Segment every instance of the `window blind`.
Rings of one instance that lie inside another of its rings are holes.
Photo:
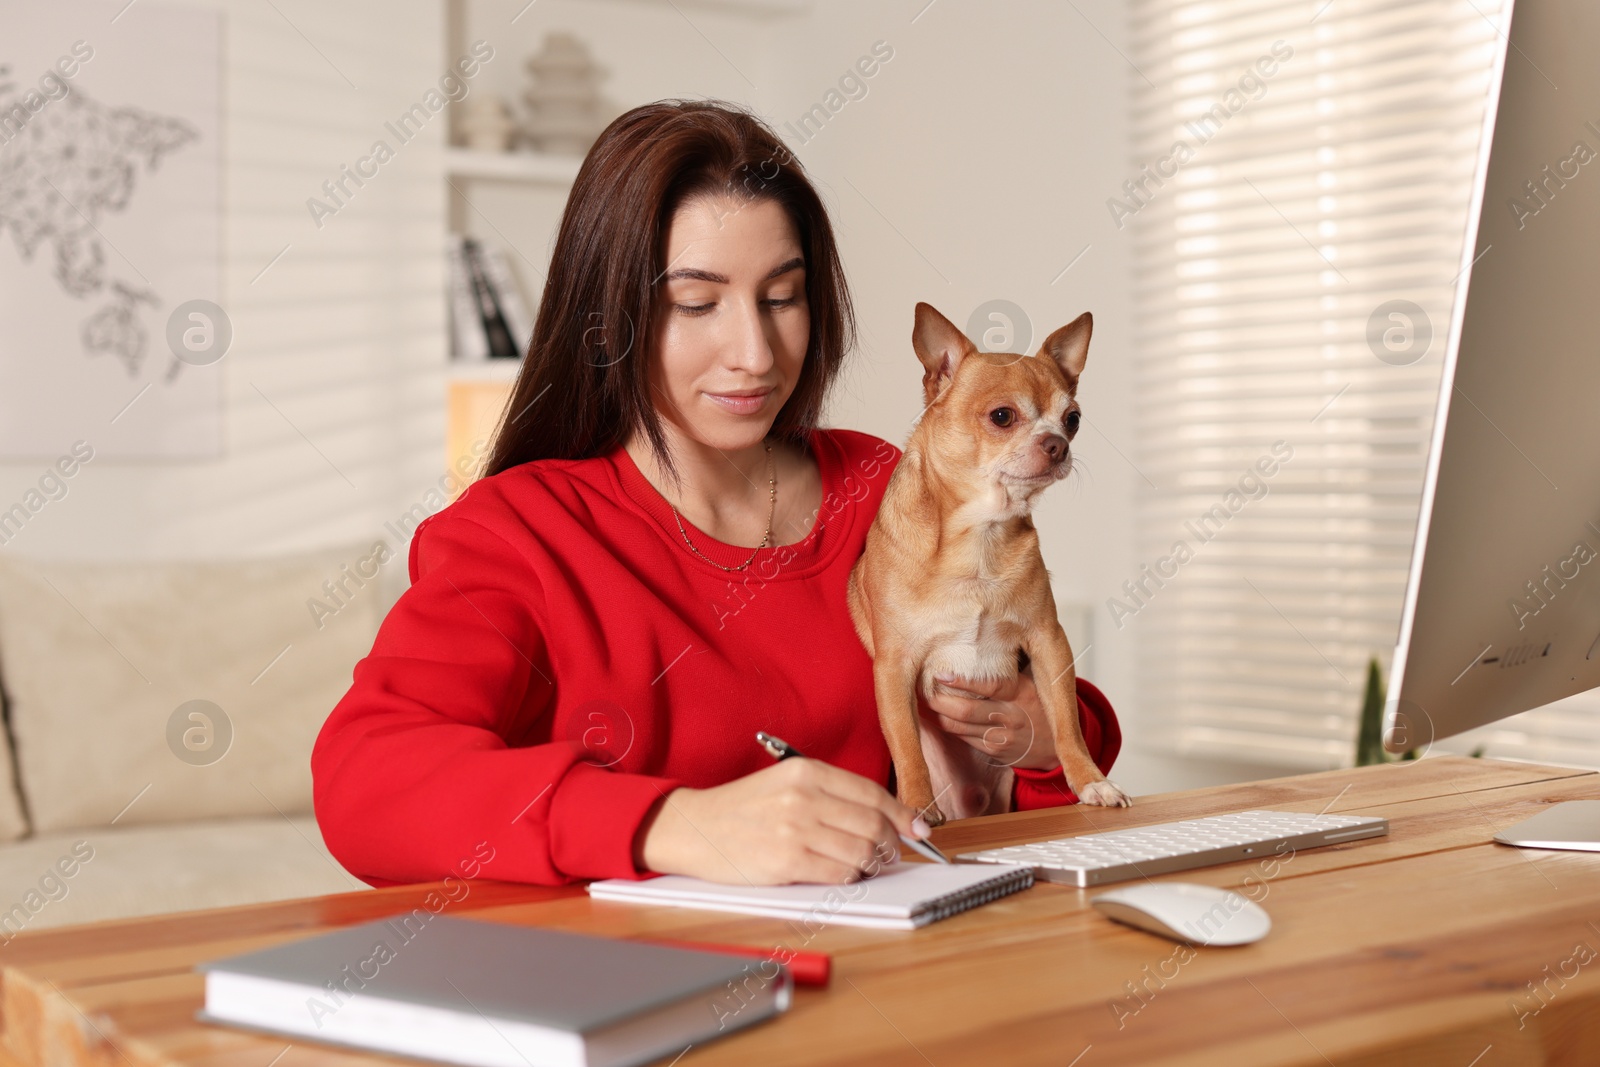
[[[1114,630],[1137,633],[1147,737],[1165,751],[1321,769],[1351,763],[1368,657],[1377,655],[1387,671],[1395,643],[1475,164],[1503,4],[1494,0],[1132,0],[1131,46],[1134,149],[1127,182],[1107,199],[1108,216],[1133,240],[1139,421],[1139,567],[1106,606]],[[1573,760],[1570,741],[1590,717],[1582,699],[1519,717],[1492,738],[1495,754]]]

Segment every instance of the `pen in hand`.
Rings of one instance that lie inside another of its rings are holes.
[[[802,753],[781,739],[762,731],[758,731],[755,736],[757,741],[775,760],[802,757]],[[915,851],[932,861],[944,864],[952,864],[951,860],[929,841],[919,840],[899,833],[900,840]]]

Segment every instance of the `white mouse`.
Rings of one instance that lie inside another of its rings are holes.
[[[1271,929],[1271,919],[1265,910],[1237,892],[1202,884],[1178,882],[1149,882],[1100,893],[1090,902],[1110,918],[1174,940],[1216,946],[1247,944],[1262,939]]]

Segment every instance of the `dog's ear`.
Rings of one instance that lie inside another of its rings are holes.
[[[1075,386],[1084,369],[1093,326],[1092,314],[1085,312],[1072,322],[1048,335],[1037,355],[1053,359],[1063,372],[1071,385]]]
[[[920,302],[915,306],[915,320],[912,339],[914,351],[925,368],[924,379],[925,402],[930,403],[936,398],[944,384],[953,377],[962,359],[977,351],[969,339],[953,324],[929,304]]]

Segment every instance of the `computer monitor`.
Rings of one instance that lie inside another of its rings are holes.
[[[1501,35],[1455,299],[1409,581],[1385,709],[1384,745],[1391,752],[1428,748],[1432,742],[1600,685],[1600,60],[1600,5],[1593,0],[1543,0],[1515,4],[1507,40]]]

